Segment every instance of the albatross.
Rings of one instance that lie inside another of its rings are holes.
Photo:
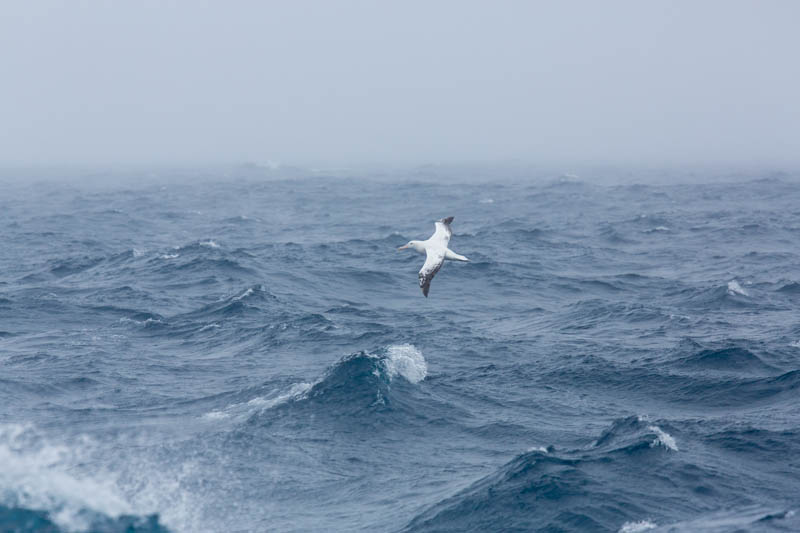
[[[402,250],[410,248],[420,253],[426,253],[426,259],[419,273],[419,284],[425,297],[428,297],[431,282],[436,273],[440,270],[445,260],[450,260],[467,262],[469,259],[450,250],[448,246],[452,233],[450,225],[455,217],[451,216],[435,222],[435,231],[431,237],[424,241],[413,240],[397,249]]]

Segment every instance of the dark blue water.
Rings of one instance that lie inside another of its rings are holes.
[[[461,184],[458,175],[400,182],[320,177],[278,180],[171,177],[167,174],[118,184],[17,181],[3,185],[0,209],[0,531],[454,531],[800,531],[800,296],[800,188],[788,178],[710,184],[601,186],[574,180],[538,180],[490,175]],[[446,263],[425,299],[416,282],[423,257],[395,247],[431,235],[435,219],[454,214],[452,249],[473,259],[470,264]]]

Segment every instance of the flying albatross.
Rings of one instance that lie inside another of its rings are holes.
[[[401,250],[411,248],[418,252],[426,254],[426,259],[419,273],[419,284],[425,297],[428,295],[432,279],[442,266],[445,260],[451,260],[468,262],[469,259],[450,250],[448,246],[452,233],[450,225],[455,217],[451,216],[435,222],[435,232],[430,238],[424,241],[413,240],[397,249]]]

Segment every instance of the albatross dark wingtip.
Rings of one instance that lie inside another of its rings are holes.
[[[454,220],[454,216],[451,216],[444,218],[440,221],[447,225],[449,225]]]

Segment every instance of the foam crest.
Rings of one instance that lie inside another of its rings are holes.
[[[70,531],[86,531],[92,527],[92,513],[99,514],[115,519],[132,511],[130,505],[118,494],[113,476],[106,473],[92,477],[81,476],[70,471],[71,465],[79,464],[91,445],[87,439],[82,442],[83,448],[52,444],[43,440],[28,426],[14,425],[0,425],[0,505],[46,511],[57,526]]]
[[[230,418],[239,418],[248,416],[254,413],[263,411],[293,400],[299,399],[305,396],[308,391],[312,388],[313,384],[305,382],[293,384],[288,391],[282,393],[272,397],[259,396],[246,402],[238,403],[230,405],[221,410],[217,409],[204,414],[203,418],[210,420],[220,420]]]
[[[301,398],[310,390],[313,384],[305,382],[301,382],[293,385],[288,391],[275,397],[271,398],[258,397],[248,401],[246,405],[263,411],[284,403],[290,400]]]
[[[640,533],[649,530],[655,529],[657,526],[656,524],[648,520],[641,520],[643,521],[631,522],[627,522],[623,524],[617,533]]]
[[[534,452],[546,453],[544,454],[549,453],[548,448],[547,448],[543,446],[534,446],[527,449],[528,454],[529,453]]]
[[[255,291],[262,292],[266,292],[262,284],[257,286],[248,288],[241,294],[232,298],[231,301],[240,301],[252,295]]]
[[[651,444],[651,448],[659,445],[663,446],[668,449],[674,451],[678,451],[678,448],[675,439],[670,435],[657,426],[651,425],[647,427],[649,430],[654,432],[657,436]]]
[[[410,344],[403,344],[399,345],[390,345],[387,349],[386,359],[384,360],[387,376],[391,379],[398,375],[401,376],[411,383],[418,383],[425,379],[427,375],[427,364],[425,359],[421,352],[414,346]]]
[[[749,296],[749,293],[745,289],[741,287],[737,280],[730,280],[727,285],[727,291],[729,295],[734,295]]]

